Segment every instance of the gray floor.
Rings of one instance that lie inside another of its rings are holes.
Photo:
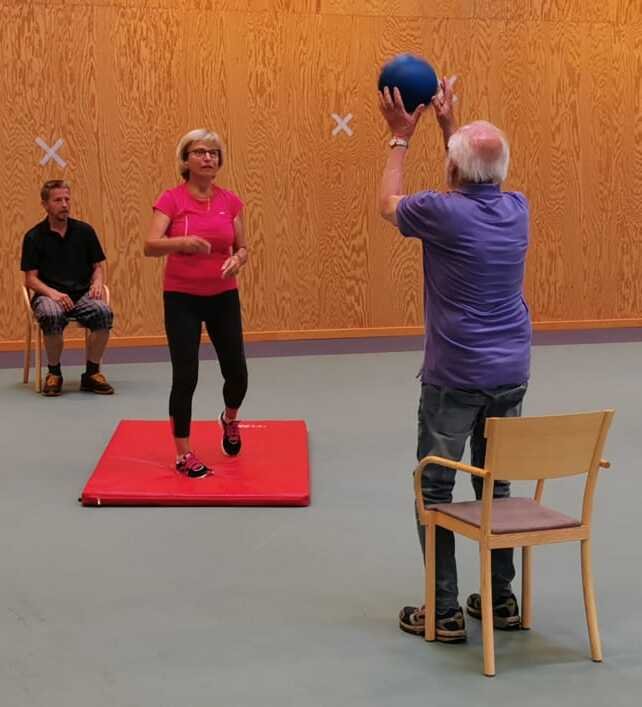
[[[302,509],[115,508],[85,509],[77,504],[79,492],[120,418],[164,419],[169,368],[165,362],[111,365],[106,371],[118,394],[109,399],[74,393],[81,369],[65,368],[68,393],[58,399],[43,399],[19,383],[17,369],[0,370],[3,471],[0,481],[0,632],[0,701],[3,707],[144,707],[390,705],[528,704],[638,705],[642,679],[642,631],[640,517],[642,435],[640,421],[642,343],[536,346],[526,415],[615,406],[617,414],[607,449],[614,469],[603,474],[598,491],[595,522],[595,565],[605,664],[589,661],[579,578],[579,551],[574,545],[543,548],[535,553],[535,623],[533,631],[497,636],[497,678],[482,678],[479,627],[469,621],[469,644],[462,646],[431,645],[399,632],[395,619],[400,605],[421,601],[422,574],[412,515],[410,472],[414,462],[417,352],[250,359],[251,389],[243,412],[247,418],[304,418],[309,425],[313,479],[312,506]],[[220,407],[216,362],[205,360],[195,402],[195,418],[214,418]],[[477,589],[475,546],[463,539],[458,543],[461,597]],[[569,480],[547,490],[560,509],[576,511],[577,480]],[[467,479],[460,479],[457,497],[471,497]]]

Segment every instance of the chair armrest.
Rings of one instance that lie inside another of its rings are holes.
[[[426,456],[420,460],[414,472],[414,481],[417,513],[422,524],[425,524],[427,514],[429,509],[425,508],[423,501],[422,485],[421,481],[426,468],[430,464],[436,464],[457,470],[464,471],[478,477],[485,478],[489,476],[489,472],[487,470],[448,459],[437,456]]]
[[[421,469],[422,474],[425,467],[429,464],[436,464],[457,470],[464,471],[472,475],[481,477],[483,478],[489,474],[488,470],[437,456],[425,456],[418,464],[417,470]]]

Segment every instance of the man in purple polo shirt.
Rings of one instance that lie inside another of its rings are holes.
[[[472,465],[483,467],[485,454],[484,424],[487,417],[519,416],[529,377],[531,325],[523,290],[529,226],[528,204],[524,194],[500,191],[508,170],[509,148],[505,135],[492,124],[480,120],[457,129],[454,117],[454,79],[443,79],[433,105],[447,150],[446,171],[450,192],[425,191],[407,196],[403,189],[403,166],[409,143],[425,107],[421,106],[409,116],[398,91],[380,93],[380,107],[393,135],[381,185],[381,214],[406,236],[422,239],[425,297],[425,349],[418,419],[418,460],[429,454],[460,461],[466,441],[470,439]],[[436,541],[436,639],[446,642],[464,641],[466,636],[463,612],[459,604],[453,533],[438,527]],[[512,549],[492,551],[492,584],[495,628],[519,628],[519,609],[510,585],[515,575]],[[424,504],[451,502],[456,472],[438,465],[429,465],[422,479]],[[408,633],[424,635],[424,607],[404,607],[400,613],[400,628]],[[481,617],[480,594],[472,594],[467,601],[467,612],[476,619]],[[495,482],[494,497],[509,496],[509,482]],[[481,496],[481,478],[472,477],[476,498]],[[418,524],[421,547],[426,547],[423,527]]]

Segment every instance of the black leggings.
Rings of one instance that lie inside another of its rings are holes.
[[[223,397],[226,408],[239,408],[246,394],[248,377],[243,342],[240,303],[237,289],[211,296],[201,296],[175,292],[164,292],[165,326],[171,358],[173,376],[169,404],[169,414],[172,421],[175,437],[184,438],[189,436],[192,410],[192,398],[198,381],[199,351],[202,323],[204,323],[217,355],[224,380]]]

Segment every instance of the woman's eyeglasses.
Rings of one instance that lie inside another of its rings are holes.
[[[220,160],[220,149],[213,149],[209,150],[201,148],[196,148],[198,149],[191,150],[187,153],[193,155],[200,159],[204,159],[207,154],[213,159]]]

